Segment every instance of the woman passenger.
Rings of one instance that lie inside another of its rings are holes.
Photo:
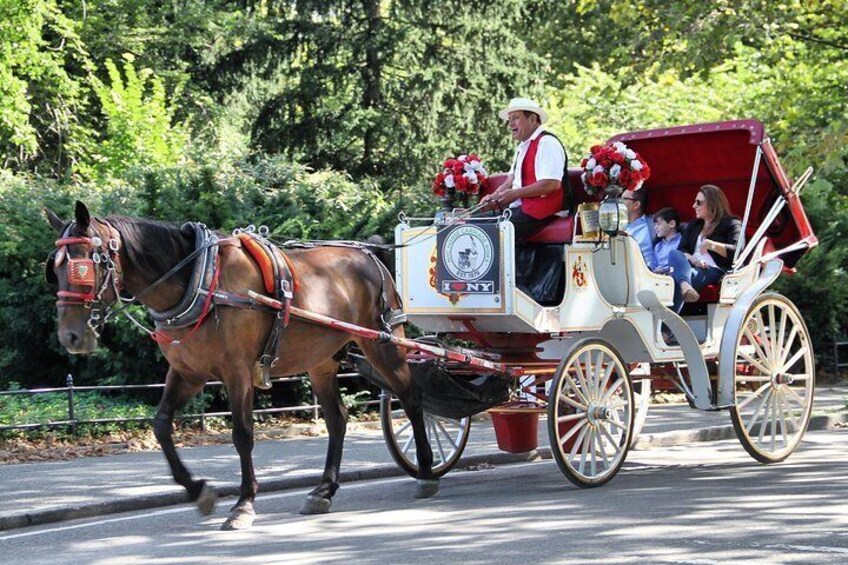
[[[728,200],[720,188],[708,184],[700,188],[693,205],[696,219],[686,224],[681,232],[682,238],[678,249],[670,252],[668,261],[672,269],[671,276],[675,279],[674,309],[679,312],[684,302],[696,302],[700,297],[698,291],[710,284],[717,282],[732,265],[734,253],[741,234],[741,223],[738,217],[730,215]]]

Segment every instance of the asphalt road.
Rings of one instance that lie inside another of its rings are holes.
[[[614,480],[602,488],[583,490],[570,486],[551,460],[453,472],[443,479],[440,495],[428,501],[412,500],[413,481],[405,477],[345,484],[336,496],[332,514],[307,517],[296,514],[306,490],[264,494],[257,500],[258,520],[250,531],[224,532],[217,530],[231,501],[223,500],[214,516],[202,519],[191,506],[182,506],[15,530],[0,536],[0,552],[4,564],[23,563],[309,563],[350,562],[360,564],[434,563],[740,563],[848,563],[848,431],[810,431],[798,451],[784,463],[765,466],[752,461],[734,439],[631,452],[626,465]]]

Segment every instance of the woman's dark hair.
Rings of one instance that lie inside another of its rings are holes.
[[[680,218],[679,214],[676,209],[670,207],[666,207],[659,210],[653,214],[654,220],[661,219],[665,221],[670,224],[673,220],[675,223],[675,229],[680,229]]]

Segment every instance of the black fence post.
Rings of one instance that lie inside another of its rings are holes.
[[[72,435],[77,436],[77,427],[74,410],[74,396],[73,379],[72,374],[68,373],[66,377],[67,394],[68,404],[68,419],[71,423],[71,429]]]

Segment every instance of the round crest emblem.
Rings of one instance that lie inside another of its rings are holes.
[[[490,269],[494,260],[493,244],[489,236],[479,227],[472,225],[466,225],[454,229],[446,238],[441,250],[442,259],[446,268],[451,275],[457,279],[467,281],[477,280],[486,274]]]

